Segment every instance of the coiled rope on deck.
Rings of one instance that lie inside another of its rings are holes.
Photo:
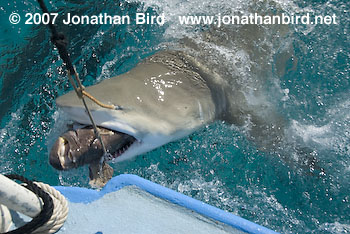
[[[62,226],[66,219],[68,215],[68,204],[66,199],[62,194],[52,187],[46,184],[39,182],[34,182],[22,176],[14,174],[10,174],[5,176],[13,180],[19,180],[25,184],[20,184],[30,190],[38,196],[40,197],[43,204],[42,209],[39,214],[35,217],[28,223],[14,230],[4,233],[5,234],[27,234],[31,233],[35,234],[44,233],[53,233],[58,231]]]
[[[46,192],[50,194],[52,199],[53,199],[54,207],[53,213],[49,221],[45,223],[46,224],[42,226],[33,232],[33,234],[46,233],[54,233],[58,231],[63,225],[68,216],[68,210],[69,212],[68,203],[65,197],[58,191],[51,186],[47,184],[40,182],[34,182],[36,185]]]

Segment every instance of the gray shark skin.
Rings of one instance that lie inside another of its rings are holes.
[[[123,161],[152,150],[170,142],[187,136],[200,128],[217,120],[238,126],[249,126],[245,128],[247,137],[255,143],[260,150],[267,151],[277,151],[283,147],[286,123],[274,106],[266,100],[266,95],[263,91],[263,87],[271,72],[274,43],[266,43],[263,48],[254,44],[254,40],[266,40],[267,36],[272,41],[278,41],[282,34],[287,34],[281,29],[267,28],[255,25],[239,27],[239,34],[222,29],[214,31],[209,30],[201,35],[202,39],[199,43],[192,39],[182,39],[180,47],[175,50],[160,51],[147,58],[130,71],[118,76],[103,81],[98,84],[86,88],[86,91],[103,103],[122,106],[121,110],[114,110],[103,108],[86,99],[96,124],[101,127],[132,136],[136,140],[122,153],[115,157],[114,162]],[[89,125],[90,121],[80,100],[73,91],[56,99],[57,105],[67,113],[73,121]],[[239,61],[234,62],[228,66],[220,61],[221,54],[217,54],[217,46],[222,52],[227,48],[233,48],[230,54],[242,54],[242,58],[248,58],[249,62]],[[315,168],[316,160],[311,153],[304,156]],[[281,53],[285,61],[287,57],[293,57],[288,48]],[[242,68],[249,67],[249,76],[241,78]],[[275,69],[282,74],[285,65],[281,64]],[[281,157],[289,164],[288,155],[281,153]]]
[[[86,91],[102,102],[122,106],[123,110],[114,110],[103,108],[87,99],[88,106],[97,125],[106,128],[133,136],[136,140],[124,153],[116,158],[117,161],[133,157],[190,134],[202,126],[216,120],[224,108],[225,99],[224,95],[221,96],[222,102],[215,100],[206,80],[210,76],[191,63],[183,52],[166,51],[157,53],[139,64],[132,70],[122,75],[105,80],[96,85],[87,87]],[[73,91],[58,98],[56,102],[58,106],[68,113],[72,120],[82,124],[91,124],[81,102]]]
[[[122,75],[105,80],[98,84],[86,88],[85,90],[104,103],[123,106],[123,110],[114,110],[103,108],[89,100],[87,102],[97,125],[106,128],[128,134],[138,139],[124,154],[117,158],[117,161],[144,153],[160,146],[188,135],[195,131],[199,128],[216,120],[223,120],[229,123],[240,125],[244,124],[244,120],[249,116],[253,122],[252,137],[258,138],[265,131],[272,129],[280,129],[278,121],[272,123],[276,118],[270,113],[269,118],[265,120],[254,112],[258,107],[249,107],[241,90],[232,90],[226,80],[216,73],[211,71],[193,57],[182,51],[163,51],[155,54],[139,64],[132,70]],[[73,91],[58,98],[56,102],[58,106],[68,113],[72,120],[82,124],[91,124],[81,102]],[[262,146],[266,148],[265,143],[260,142]]]

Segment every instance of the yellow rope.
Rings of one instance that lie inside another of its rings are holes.
[[[87,92],[85,90],[83,85],[81,85],[78,74],[76,73],[74,74],[78,83],[79,87],[77,87],[69,71],[68,73],[68,77],[79,98],[82,98],[82,96],[86,96],[87,97],[92,101],[98,105],[104,108],[111,109],[120,109],[120,107],[118,106],[111,105],[105,104],[101,102],[93,96]]]
[[[96,99],[96,98],[84,90],[81,91],[83,95],[87,97],[98,105],[104,108],[111,109],[115,109],[117,108],[113,105],[111,105],[105,104]]]

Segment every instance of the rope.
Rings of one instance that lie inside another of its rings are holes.
[[[52,33],[51,40],[57,48],[60,56],[66,65],[68,73],[68,77],[77,95],[82,101],[83,103],[92,125],[93,126],[96,137],[100,142],[102,146],[103,152],[100,162],[100,176],[102,176],[102,165],[105,160],[109,157],[109,153],[107,151],[93,118],[84,98],[86,96],[93,101],[98,105],[104,108],[106,108],[118,110],[123,109],[119,106],[109,105],[104,104],[96,99],[91,95],[84,91],[84,87],[81,83],[78,74],[71,61],[67,49],[68,41],[63,33],[58,33],[55,26],[52,22],[51,17],[48,25]],[[39,5],[43,12],[49,14],[49,12],[43,0],[38,0]],[[75,81],[73,80],[72,75],[75,77]]]
[[[40,234],[54,233],[58,231],[62,226],[66,219],[68,215],[68,204],[66,199],[62,194],[52,187],[46,184],[39,182],[33,182],[19,175],[11,174],[6,176],[11,179],[15,179],[23,182],[27,185],[22,185],[37,195],[42,199],[43,205],[41,212],[28,223],[14,230],[2,234],[27,234],[31,233]]]
[[[93,96],[87,92],[85,90],[84,86],[80,84],[78,88],[73,81],[73,79],[70,73],[68,73],[68,77],[79,98],[83,97],[81,96],[85,96],[87,97],[98,105],[104,108],[117,110],[121,110],[122,108],[119,106],[105,104],[101,102]],[[79,79],[78,79],[79,81],[81,80]],[[76,75],[78,75],[77,73]]]
[[[121,106],[109,105],[103,103],[98,100],[93,96],[84,90],[82,90],[82,94],[87,97],[98,105],[104,108],[118,110],[122,110],[123,108]]]
[[[49,193],[54,203],[54,208],[53,213],[49,221],[44,225],[33,232],[33,234],[46,233],[54,233],[58,231],[63,225],[68,216],[68,210],[69,212],[68,203],[65,197],[58,191],[49,185],[41,182],[34,182],[36,185],[46,192]]]
[[[52,37],[51,35],[51,40],[55,45],[57,48],[60,55],[60,56],[66,65],[68,71],[74,74],[75,70],[68,54],[67,48],[68,42],[65,37],[66,36],[62,33],[58,33],[55,26],[52,22],[51,17],[48,25],[51,31]],[[49,12],[43,0],[38,0],[38,2],[43,13],[45,13],[49,14]]]
[[[20,227],[15,230],[7,232],[6,234],[18,234],[31,233],[38,228],[45,224],[50,218],[53,212],[53,204],[52,199],[47,193],[42,190],[36,185],[31,181],[21,176],[13,174],[9,175],[5,175],[9,178],[19,180],[25,183],[26,183],[26,188],[30,190],[41,198],[43,202],[43,207],[40,213],[35,217],[28,223]]]

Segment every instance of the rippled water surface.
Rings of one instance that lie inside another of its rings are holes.
[[[138,12],[145,12],[155,15],[164,13],[167,18],[165,25],[70,25],[58,24],[59,29],[68,36],[71,56],[84,84],[89,85],[129,70],[145,57],[169,46],[175,46],[185,38],[195,39],[199,43],[203,42],[210,53],[207,58],[225,68],[232,77],[236,77],[248,98],[257,80],[267,106],[273,106],[285,120],[286,139],[282,146],[284,155],[261,150],[250,138],[245,128],[231,125],[218,121],[205,127],[185,138],[128,161],[113,165],[116,175],[122,173],[133,173],[283,233],[350,233],[350,143],[350,77],[349,2],[345,1],[230,1],[226,0],[212,1],[155,0],[147,1],[104,1],[102,5],[91,1],[55,1],[50,2],[49,9],[58,13],[61,20],[68,12],[79,15],[92,15],[106,12],[111,15],[132,15]],[[16,1],[0,4],[1,33],[0,82],[1,91],[0,96],[0,173],[14,172],[54,185],[72,185],[88,187],[88,169],[84,168],[62,173],[55,171],[48,163],[48,150],[67,123],[67,116],[56,108],[55,98],[70,90],[64,67],[51,43],[48,29],[42,25],[24,25],[24,14],[40,12],[36,2]],[[237,34],[239,27],[234,26],[213,32],[223,43],[219,44],[202,37],[212,28],[180,25],[177,20],[178,15],[205,15],[228,14],[239,11],[243,13],[260,12],[285,12],[289,14],[336,15],[339,24],[325,25],[291,25],[281,28],[264,28],[261,39]],[[324,169],[324,173],[313,173],[296,162],[297,153],[290,145],[298,145],[314,150],[313,154]],[[262,51],[268,68],[255,62],[249,50]],[[16,25],[10,24],[8,18],[13,11],[22,15],[22,21]],[[232,43],[230,37],[243,39]]]

